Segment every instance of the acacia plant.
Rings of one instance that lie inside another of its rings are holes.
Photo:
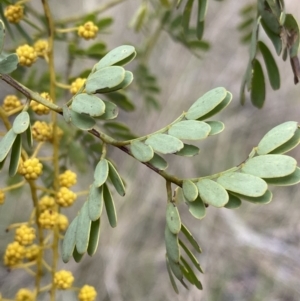
[[[206,217],[206,207],[236,209],[244,201],[260,204],[268,204],[273,197],[269,185],[283,186],[294,185],[300,182],[300,170],[295,159],[285,154],[300,143],[300,130],[297,121],[286,121],[266,133],[241,164],[224,171],[204,177],[180,178],[167,172],[168,163],[162,155],[169,154],[188,157],[199,155],[199,148],[192,143],[223,132],[224,123],[210,119],[229,105],[233,95],[223,87],[217,87],[201,96],[175,120],[158,131],[140,137],[124,124],[116,121],[119,109],[129,111],[134,110],[134,103],[127,94],[136,73],[136,85],[148,106],[157,107],[159,89],[156,79],[147,66],[147,60],[160,32],[164,30],[177,42],[183,44],[194,55],[199,56],[210,47],[208,42],[202,40],[208,0],[170,1],[142,1],[130,23],[134,31],[145,30],[146,34],[145,43],[136,50],[134,46],[123,45],[108,51],[104,41],[98,41],[86,47],[81,46],[80,40],[97,39],[97,33],[105,30],[112,22],[112,18],[101,18],[101,12],[124,1],[111,1],[86,15],[57,20],[47,0],[42,0],[42,14],[32,5],[30,0],[14,2],[4,0],[0,6],[0,79],[15,90],[15,94],[5,96],[0,109],[0,116],[3,127],[0,144],[0,164],[2,169],[7,160],[10,184],[0,189],[0,202],[3,203],[7,192],[25,186],[29,187],[32,211],[26,222],[9,225],[7,229],[15,231],[14,241],[8,244],[4,254],[4,264],[10,269],[23,269],[33,276],[35,287],[34,291],[22,287],[15,295],[15,300],[37,300],[43,292],[50,291],[50,300],[55,300],[56,291],[73,289],[74,276],[67,270],[56,270],[59,257],[66,263],[73,257],[78,263],[86,252],[91,256],[96,252],[99,239],[100,225],[104,206],[111,227],[117,227],[117,216],[113,196],[115,192],[124,197],[126,192],[121,170],[110,160],[108,146],[118,148],[125,156],[131,156],[162,178],[166,184],[166,223],[165,228],[166,264],[172,286],[177,293],[177,280],[186,288],[191,284],[202,290],[202,285],[196,274],[203,271],[194,253],[202,253],[199,245],[180,217],[178,207],[179,203],[186,203],[192,217],[200,220]],[[263,28],[274,45],[278,56],[282,51],[284,60],[289,56],[295,77],[295,84],[299,79],[299,28],[295,19],[291,14],[285,14],[284,0],[259,0],[246,7],[242,12],[244,20],[239,27],[245,34],[242,41],[250,43],[250,52],[246,75],[242,83],[241,100],[245,100],[244,89],[250,91],[252,103],[261,109],[265,99],[265,83],[263,71],[257,56],[261,53],[264,60],[272,89],[280,88],[280,74],[275,61],[269,49],[259,38],[259,30]],[[70,189],[76,182],[77,176],[70,166],[81,167],[80,147],[88,155],[83,164],[94,166],[94,181],[83,192],[75,192]],[[58,74],[54,68],[55,41],[64,41],[68,46],[66,74]],[[86,56],[95,62],[87,70],[83,70],[75,77],[70,76],[74,61]],[[68,218],[61,213],[61,209],[70,207],[79,196],[82,201],[81,209],[68,226]],[[77,290],[80,301],[94,301],[97,293],[93,287],[87,284]],[[126,70],[125,66],[136,58],[137,64],[133,72]],[[49,271],[51,282],[45,284],[43,280],[43,270]],[[34,66],[38,59],[44,63],[38,71]],[[46,250],[51,250],[51,263],[45,256]],[[192,9],[195,1],[199,5],[194,16]],[[62,254],[59,254],[59,245],[62,240]],[[134,185],[140,185],[137,178]]]

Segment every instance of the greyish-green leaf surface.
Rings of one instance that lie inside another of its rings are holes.
[[[205,217],[206,213],[206,209],[204,204],[199,195],[198,195],[195,201],[191,202],[186,201],[187,204],[190,212],[194,217],[198,219],[202,219]]]
[[[20,134],[18,134],[12,146],[10,161],[9,168],[9,176],[12,177],[15,175],[16,175],[18,169],[20,157],[21,156],[22,144],[22,138]]]
[[[105,159],[101,159],[96,166],[94,173],[94,185],[97,187],[99,187],[105,183],[108,177],[109,171],[108,161]]]
[[[220,112],[227,107],[230,103],[232,99],[232,94],[228,91],[226,91],[226,96],[223,101],[219,104],[212,110],[210,112],[199,118],[197,119],[200,120],[205,120],[215,115]]]
[[[260,62],[256,59],[254,59],[252,63],[253,67],[253,73],[251,87],[251,91],[250,95],[251,97],[251,101],[254,106],[258,108],[262,108],[264,104],[266,92],[265,84],[265,80],[262,68]]]
[[[177,155],[187,157],[192,157],[199,154],[200,150],[199,148],[193,145],[185,144],[184,143],[184,147],[179,151],[175,153]]]
[[[104,114],[99,117],[96,118],[99,119],[108,120],[115,119],[118,115],[118,109],[117,105],[112,102],[108,101],[103,101],[105,105],[105,110]]]
[[[192,181],[188,180],[183,180],[182,189],[184,196],[187,201],[191,202],[195,201],[198,195],[198,189],[196,185]]]
[[[254,197],[260,197],[265,193],[267,189],[267,185],[265,181],[258,177],[252,175],[236,172],[229,172],[224,174],[217,179],[217,183],[221,185],[227,190],[247,196]]]
[[[0,162],[1,162],[5,159],[13,144],[17,136],[17,134],[12,130],[14,129],[10,129],[1,140],[0,143]]]
[[[118,172],[111,162],[109,161],[108,160],[109,170],[109,177],[111,181],[119,195],[124,196],[125,196],[125,187],[121,178]]]
[[[30,148],[33,146],[33,140],[31,128],[31,124],[30,123],[26,131],[26,137],[27,143]]]
[[[142,162],[147,162],[151,160],[153,158],[154,154],[152,147],[142,142],[138,141],[133,141],[130,146],[131,152],[134,157],[138,160]]]
[[[272,198],[272,194],[269,190],[265,190],[267,191],[261,196],[257,197],[252,197],[240,194],[238,194],[232,193],[235,195],[239,198],[243,198],[241,199],[257,204],[267,204],[271,202]]]
[[[119,66],[112,66],[110,67],[106,67],[97,71],[89,76],[86,81],[86,85],[85,89],[88,94],[93,94],[97,92],[95,91],[106,89],[110,89],[117,86],[124,80],[125,76],[125,69]]]
[[[97,249],[99,241],[100,233],[100,217],[98,220],[94,221],[92,221],[91,225],[89,241],[87,252],[90,256],[93,256],[95,253]]]
[[[133,60],[136,54],[135,49],[133,46],[129,45],[124,45],[117,47],[112,50],[105,55],[95,66],[94,69],[97,70],[110,66],[117,65],[125,65],[125,63],[129,63],[132,59]],[[130,61],[125,61],[125,60],[130,57]]]
[[[265,63],[269,79],[271,85],[273,89],[274,90],[278,90],[280,87],[280,75],[279,70],[276,63],[275,59],[274,59],[272,54],[266,45],[261,41],[259,41],[258,44],[260,50],[263,56]]]
[[[206,203],[215,207],[224,207],[228,200],[229,199],[227,191],[219,184],[212,180],[208,179],[199,180],[196,184],[198,188],[199,194],[202,200]]]
[[[180,254],[179,246],[178,237],[177,235],[172,233],[167,225],[166,224],[165,231],[165,239],[166,249],[168,256],[170,260],[175,262],[179,262]]]
[[[114,203],[113,198],[109,189],[107,185],[105,183],[103,186],[103,195],[106,211],[109,222],[111,227],[113,227],[113,228],[117,226],[117,215]]]
[[[291,174],[287,176],[278,178],[274,178],[266,179],[265,180],[269,185],[282,186],[289,186],[297,184],[300,182],[300,169],[298,166],[295,171]]]
[[[62,247],[62,259],[64,263],[67,263],[70,259],[71,258],[75,247],[76,233],[78,216],[76,216],[71,223],[68,228],[64,236]]]
[[[241,170],[246,173],[263,178],[274,178],[283,177],[292,174],[295,170],[297,165],[297,161],[293,158],[289,156],[283,155],[262,155],[250,159],[245,163]]]
[[[88,130],[92,129],[95,125],[96,123],[94,119],[88,115],[84,114],[80,114],[70,109],[69,111],[71,119],[71,123],[76,127],[82,130]]]
[[[184,145],[183,145],[182,141],[181,141],[175,137],[165,134],[153,134],[155,135],[149,137],[145,142],[146,144],[152,146],[153,150],[159,152],[163,154],[168,154],[175,153],[182,149]]]
[[[277,148],[270,152],[270,154],[283,154],[291,150],[297,146],[300,142],[300,129],[298,128],[295,132],[293,137],[290,139],[288,141]]]
[[[184,224],[181,224],[181,231],[185,236],[194,248],[195,248],[198,253],[201,253],[202,251],[200,247],[190,231],[189,230]]]
[[[85,202],[80,211],[78,217],[76,232],[76,238],[75,242],[77,251],[79,254],[83,254],[87,251],[89,239],[90,234],[91,222],[89,215],[89,209],[88,202]]]
[[[166,160],[157,154],[155,152],[153,158],[148,162],[156,168],[160,170],[165,170],[168,166],[168,164]]]
[[[173,275],[169,262],[167,254],[165,256],[166,260],[166,264],[169,277],[171,283],[174,290],[178,295],[179,293],[174,277],[173,276]]]
[[[93,183],[90,188],[88,199],[88,208],[89,218],[93,221],[95,221],[100,218],[100,217],[102,213],[104,200],[103,202],[103,186],[99,187],[94,184],[96,183]]]
[[[206,122],[211,128],[211,130],[209,134],[210,136],[215,135],[221,133],[224,129],[225,127],[223,123],[219,121],[206,121]]]
[[[79,93],[81,94],[77,94],[73,100],[72,105],[72,110],[73,110],[78,113],[82,114],[87,114],[93,117],[101,116],[105,111],[105,105],[103,101],[99,98],[93,95],[91,95],[84,93]]]
[[[241,206],[242,202],[241,202],[240,198],[239,198],[236,196],[229,193],[228,192],[229,198],[229,199],[227,203],[224,207],[228,209],[235,209]]]
[[[185,120],[179,122],[172,125],[168,131],[168,134],[175,137],[179,139],[194,140],[201,140],[206,138],[210,132],[211,130],[210,126],[206,123],[201,121],[191,120]]]
[[[220,87],[209,91],[202,96],[190,107],[185,116],[187,119],[191,120],[195,120],[207,114],[211,111],[225,99],[227,92],[225,88],[221,87]]]
[[[30,118],[28,113],[27,111],[23,111],[18,115],[17,116],[14,121],[13,126],[13,130],[16,134],[20,134],[26,131],[28,127],[30,122]]]
[[[14,71],[17,67],[19,60],[17,54],[13,54],[15,53],[7,55],[5,58],[0,59],[0,74],[8,74]]]
[[[257,148],[257,152],[259,155],[263,155],[268,154],[288,141],[293,137],[298,126],[298,123],[294,121],[288,121],[277,126],[270,130],[262,139],[259,143]]]
[[[181,222],[180,217],[176,204],[170,202],[167,204],[166,217],[166,222],[169,229],[173,234],[177,234],[180,232],[181,226]]]

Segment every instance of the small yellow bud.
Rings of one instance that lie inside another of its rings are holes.
[[[24,15],[24,7],[18,4],[14,5],[10,5],[6,7],[4,11],[4,15],[8,21],[8,22],[13,23],[18,23],[23,19]]]
[[[58,192],[57,194],[56,203],[61,206],[64,207],[68,207],[72,205],[76,199],[77,196],[76,195],[74,192],[65,187],[61,187]]]
[[[85,83],[86,82],[86,78],[77,78],[76,80],[71,83],[71,87],[70,90],[71,94],[75,95],[79,90]]]
[[[32,227],[28,227],[27,225],[23,225],[16,229],[15,236],[15,241],[19,242],[20,244],[25,246],[28,245],[32,244],[36,237],[35,233],[35,229]]]
[[[8,95],[4,98],[3,103],[3,105],[2,106],[5,111],[8,112],[14,109],[18,108],[22,106],[22,104],[18,97],[14,95]]]
[[[47,107],[33,100],[30,102],[30,106],[35,113],[39,115],[47,115],[50,111],[51,110]],[[41,92],[41,96],[47,100],[47,101],[52,102],[54,102],[53,101],[50,96],[47,92],[43,92],[42,94]]]
[[[80,289],[78,296],[78,299],[81,301],[94,301],[96,299],[97,293],[94,287],[93,286],[85,285]]]
[[[54,275],[54,283],[57,288],[63,290],[71,288],[74,280],[74,278],[71,272],[70,271],[63,270],[56,272]]]
[[[37,54],[33,47],[30,46],[26,44],[25,45],[19,46],[16,50],[16,52],[19,58],[19,63],[21,66],[25,66],[29,67],[35,62],[37,58]]]
[[[48,49],[48,41],[44,40],[40,40],[36,41],[33,47],[34,47],[35,51],[36,51],[38,56],[42,57],[47,53]]]
[[[48,141],[52,139],[52,127],[48,124],[45,122],[41,121],[37,121],[33,124],[32,129],[32,135],[34,139],[40,142],[44,141]]]
[[[73,172],[69,170],[66,170],[65,172],[59,175],[59,185],[62,187],[66,187],[68,188],[76,184],[77,179],[77,175]]]
[[[34,180],[38,178],[41,175],[43,167],[42,165],[37,158],[31,158],[33,159],[28,159],[20,163],[19,167],[18,172],[22,175],[28,180]]]
[[[33,301],[35,300],[35,296],[33,292],[28,289],[22,288],[17,292],[17,294],[15,296],[15,301]]]
[[[90,22],[87,22],[83,25],[79,26],[78,31],[78,36],[79,36],[87,40],[95,38],[98,32],[98,28],[93,22],[89,21]]]

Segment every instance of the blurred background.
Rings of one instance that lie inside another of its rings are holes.
[[[127,195],[123,198],[114,194],[118,216],[118,227],[111,229],[105,216],[102,221],[100,242],[97,253],[93,257],[85,256],[79,265],[72,261],[66,265],[60,262],[60,268],[72,270],[75,275],[75,286],[81,286],[86,283],[95,286],[98,292],[97,300],[106,301],[161,301],[165,300],[206,301],[300,301],[300,186],[272,188],[273,200],[270,204],[262,206],[244,202],[240,208],[235,210],[208,208],[206,217],[200,221],[193,218],[183,203],[179,208],[182,220],[189,228],[199,243],[203,251],[198,258],[206,274],[199,276],[204,288],[201,292],[194,287],[187,291],[179,285],[180,295],[173,293],[166,269],[164,237],[166,196],[164,180],[149,169],[117,149],[109,148],[109,154],[116,164],[127,185]],[[300,111],[300,85],[294,86],[291,66],[273,53],[281,72],[281,89],[274,92],[267,82],[267,96],[263,109],[259,110],[251,105],[248,94],[245,106],[239,103],[239,90],[248,60],[248,47],[239,43],[240,35],[236,28],[241,21],[239,11],[248,1],[225,0],[221,2],[210,0],[207,16],[204,37],[211,45],[211,49],[199,60],[179,43],[175,43],[166,32],[162,32],[149,59],[149,68],[156,77],[162,92],[157,97],[161,106],[159,110],[145,109],[145,103],[137,91],[129,92],[136,107],[134,112],[121,112],[118,118],[130,126],[134,133],[141,135],[157,130],[174,120],[206,91],[222,85],[233,94],[233,100],[229,107],[214,118],[226,124],[224,132],[199,143],[200,154],[192,158],[166,156],[169,166],[167,172],[183,177],[203,176],[224,170],[242,162],[267,131],[279,124],[291,120],[299,121]],[[128,0],[107,10],[102,16],[113,16],[114,22],[106,34],[99,34],[98,39],[106,42],[109,50],[123,44],[131,44],[138,47],[144,37],[143,33],[134,33],[128,25],[140,2],[135,0]],[[11,195],[0,209],[0,256],[4,253],[5,247],[12,239],[13,233],[6,233],[5,229],[10,223],[27,220],[32,208],[25,188],[20,195]],[[19,287],[32,287],[32,278],[20,270],[9,272],[1,263],[0,268],[0,290],[4,297],[12,298]],[[89,12],[106,1],[58,1],[54,0],[50,2],[55,18],[59,19]],[[65,60],[64,52],[66,47],[62,41],[56,44],[56,57],[57,73],[64,72]],[[92,181],[93,169],[78,175],[78,183],[74,191],[85,190]],[[286,10],[300,20],[300,1],[286,0]],[[85,199],[80,197],[74,206],[64,212],[72,220]],[[92,66],[88,60],[77,60],[72,74],[85,67]],[[58,294],[57,300],[75,300],[75,292],[63,292]],[[0,86],[0,98],[14,91],[1,81]],[[289,154],[300,160],[299,146]],[[5,169],[1,174],[1,185],[5,186],[6,174]],[[261,39],[273,48],[262,32]],[[43,300],[49,299],[46,293]]]

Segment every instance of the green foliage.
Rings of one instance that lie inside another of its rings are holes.
[[[124,45],[107,52],[105,43],[100,41],[84,49],[78,48],[77,37],[73,36],[68,49],[69,58],[78,58],[84,56],[97,61],[91,69],[82,71],[82,77],[86,77],[86,81],[76,94],[59,106],[40,97],[31,89],[38,89],[35,82],[36,74],[32,71],[27,81],[28,87],[17,82],[13,77],[9,77],[13,86],[26,96],[63,115],[67,129],[63,131],[69,139],[63,139],[61,146],[64,151],[60,159],[65,159],[65,164],[74,163],[81,171],[88,163],[93,167],[94,180],[89,189],[88,196],[78,214],[71,223],[65,235],[62,247],[62,260],[67,263],[72,257],[78,263],[86,253],[91,256],[95,254],[99,240],[101,220],[104,206],[111,227],[117,227],[117,212],[111,188],[124,198],[127,189],[117,167],[110,161],[107,150],[108,145],[118,148],[165,178],[167,185],[167,196],[165,236],[167,270],[174,290],[178,293],[176,278],[187,289],[187,282],[201,290],[202,286],[194,270],[204,273],[196,257],[187,245],[188,242],[197,253],[202,253],[198,243],[181,220],[179,206],[182,202],[186,204],[191,215],[200,220],[207,216],[207,206],[219,208],[235,209],[241,206],[242,200],[258,204],[268,204],[272,199],[272,193],[269,189],[269,185],[282,186],[294,185],[300,183],[300,170],[295,159],[284,154],[297,146],[300,142],[300,129],[297,121],[288,121],[270,130],[253,149],[245,161],[231,169],[203,177],[181,179],[166,172],[169,163],[162,155],[175,155],[190,157],[198,155],[200,150],[198,146],[184,143],[188,140],[195,143],[221,133],[225,127],[222,121],[207,120],[229,106],[233,95],[223,87],[214,88],[198,98],[192,105],[175,120],[158,131],[140,137],[133,133],[127,125],[113,120],[118,117],[119,109],[128,112],[134,111],[135,106],[125,90],[130,89],[135,74],[138,90],[142,91],[147,104],[156,108],[160,105],[157,99],[160,89],[156,78],[150,71],[147,64],[149,51],[163,28],[176,41],[182,44],[195,54],[208,50],[209,44],[202,40],[209,0],[197,0],[196,26],[192,28],[194,0],[177,1],[177,7],[182,7],[182,12],[177,11],[170,1],[161,1],[155,4],[141,3],[131,22],[131,27],[138,32],[142,32],[154,20],[159,23],[158,29],[148,41],[138,56],[134,46]],[[242,82],[241,101],[245,102],[245,88],[250,92],[252,104],[260,109],[264,105],[266,93],[265,77],[258,55],[262,54],[271,87],[275,90],[280,89],[280,72],[271,51],[266,44],[259,40],[259,31],[263,28],[273,44],[278,55],[289,56],[292,63],[296,83],[299,77],[297,56],[300,45],[299,28],[293,15],[286,14],[283,1],[258,0],[257,5],[246,5],[241,14],[243,20],[238,29],[245,33],[242,38],[242,42],[249,42],[249,60],[246,72]],[[28,147],[32,147],[31,123],[35,120],[28,112],[29,106],[27,103],[15,119],[12,126],[0,141],[0,163],[2,167],[10,151],[9,175],[14,176],[17,172],[22,150],[22,133],[26,134]],[[0,68],[1,78],[17,68],[18,58],[14,53],[0,58]],[[112,19],[98,19],[92,14],[85,17],[84,21],[92,21],[100,27],[105,27],[111,25]],[[122,68],[136,58],[138,62],[134,73]],[[2,50],[5,33],[4,23],[0,20],[0,50]],[[61,31],[54,35],[56,40],[62,40]],[[177,185],[172,198],[171,183]],[[51,76],[46,72],[41,76],[51,80]],[[49,167],[48,176],[52,177],[53,167]],[[25,72],[21,67],[20,72],[24,78]],[[94,94],[102,94],[100,98]],[[157,13],[157,18],[152,17]]]

